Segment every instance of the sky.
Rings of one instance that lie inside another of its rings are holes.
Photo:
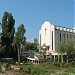
[[[75,26],[75,19],[74,21],[75,15],[74,16],[75,7],[74,9],[75,5],[75,0],[0,0],[0,22],[2,22],[2,17],[5,11],[10,12],[8,13],[12,13],[13,17],[15,20],[15,29],[17,32],[17,27],[22,24],[24,24],[26,31],[25,35],[27,39],[27,41],[31,41],[31,38],[38,38],[39,36],[39,31],[42,25],[45,21],[48,21],[54,24],[55,25],[66,27],[70,28],[74,28]]]

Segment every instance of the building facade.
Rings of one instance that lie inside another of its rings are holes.
[[[75,30],[71,28],[68,28],[54,25],[52,23],[45,21],[42,26],[39,32],[39,45],[40,47],[44,45],[45,44],[47,46],[49,46],[49,52],[53,55],[57,55],[58,43],[61,41],[66,41],[64,40],[68,38],[71,39],[75,39]]]

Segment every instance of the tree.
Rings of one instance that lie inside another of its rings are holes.
[[[63,63],[63,56],[65,52],[67,56],[67,64],[69,62],[68,57],[69,56],[72,54],[75,54],[75,46],[74,48],[75,45],[74,40],[68,39],[66,39],[64,43],[64,41],[62,41],[59,43],[57,52],[61,54],[62,60]]]
[[[70,55],[75,53],[75,47],[74,49],[75,43],[74,45],[74,40],[68,39],[67,39],[65,43],[65,50],[67,51],[65,51],[67,55],[67,64],[69,61],[69,57]]]
[[[42,52],[41,53],[42,56],[45,62],[46,59],[46,51],[48,47],[47,48],[46,44],[43,44],[41,47]]]
[[[64,41],[62,41],[58,44],[58,48],[57,52],[61,54],[62,61],[61,61],[63,64],[63,56],[65,52],[65,46]],[[59,60],[59,59],[58,58],[58,60]]]
[[[1,23],[2,29],[2,36],[1,34],[2,44],[1,42],[2,46],[2,51],[4,52],[4,56],[7,57],[11,57],[12,55],[12,46],[11,45],[13,42],[15,30],[14,26],[15,22],[15,20],[13,18],[12,13],[4,12],[4,14],[2,18],[2,25]]]
[[[18,29],[15,35],[15,38],[18,50],[18,62],[20,62],[20,56],[21,46],[22,42],[26,41],[25,40],[25,36],[24,35],[26,31],[26,29],[25,29],[23,24],[21,24],[18,28]]]
[[[22,51],[29,50],[37,50],[37,44],[32,43],[28,42],[23,42],[22,45]]]

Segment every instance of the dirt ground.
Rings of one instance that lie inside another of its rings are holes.
[[[11,70],[9,71],[7,71],[3,73],[0,73],[0,75],[27,75],[25,73],[21,73]]]

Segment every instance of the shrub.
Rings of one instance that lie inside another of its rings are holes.
[[[58,62],[53,62],[53,66],[60,67],[60,64],[62,63]]]
[[[37,66],[33,67],[33,69],[31,71],[33,75],[35,74],[40,75],[41,73],[41,71],[39,67]]]
[[[31,71],[34,67],[34,64],[30,63],[28,63],[26,64],[21,66],[25,72],[26,71],[27,73],[31,73]]]
[[[69,63],[71,67],[75,67],[75,61],[73,61]]]
[[[68,67],[69,65],[70,64],[66,63],[65,62],[64,67]]]
[[[65,64],[65,62],[61,63],[60,62],[60,67],[65,67],[66,62]]]

